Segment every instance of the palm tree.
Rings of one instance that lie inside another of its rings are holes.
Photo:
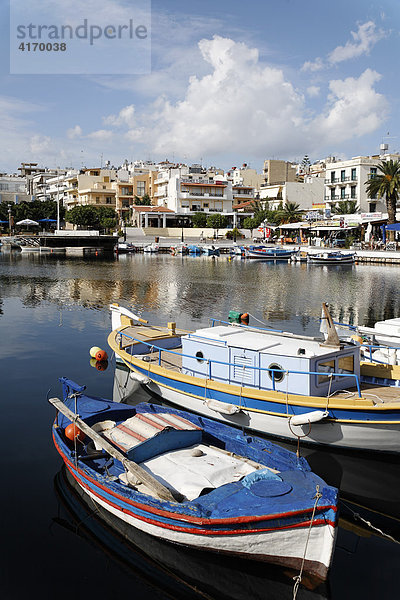
[[[358,206],[356,200],[343,200],[338,202],[334,207],[333,205],[331,210],[332,214],[345,215],[350,214],[354,214],[358,212]]]
[[[298,204],[293,202],[286,202],[285,206],[280,211],[280,220],[281,224],[289,223],[293,223],[298,221],[301,219],[303,212],[300,208]]]
[[[386,203],[388,214],[388,224],[392,224],[396,223],[396,205],[399,197],[400,189],[400,161],[389,160],[387,161],[382,161],[378,166],[380,173],[371,176],[371,177],[366,183],[366,190],[369,198],[381,197],[386,196]]]

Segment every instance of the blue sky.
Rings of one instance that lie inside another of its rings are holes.
[[[15,172],[21,161],[33,161],[46,166],[97,166],[109,159],[116,166],[126,159],[165,159],[230,168],[245,162],[260,170],[265,158],[299,160],[307,153],[313,161],[331,155],[345,157],[378,153],[382,141],[388,142],[391,152],[400,151],[398,58],[400,47],[400,3],[396,0],[307,1],[293,0],[201,1],[153,0],[151,7],[152,47],[150,73],[134,75],[102,74],[74,75],[10,75],[9,2],[0,1],[1,48],[0,91],[1,140],[0,172]],[[134,3],[130,0],[39,0],[37,7],[58,4],[59,14],[76,12],[79,17],[92,16],[105,7],[110,15],[129,15]],[[115,68],[135,59],[122,48]]]

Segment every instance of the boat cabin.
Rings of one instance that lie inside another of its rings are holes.
[[[356,386],[356,379],[360,374],[360,352],[359,347],[349,344],[333,347],[328,347],[318,340],[290,334],[275,333],[232,326],[220,326],[201,329],[182,337],[182,373],[226,383],[266,390],[272,390],[310,396],[324,396],[333,392]]]

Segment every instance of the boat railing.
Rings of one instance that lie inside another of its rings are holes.
[[[357,374],[353,373],[341,373],[322,371],[305,371],[291,370],[264,367],[260,367],[249,365],[239,365],[235,363],[213,359],[199,358],[193,355],[175,351],[170,349],[166,349],[156,345],[156,344],[135,338],[120,330],[117,335],[119,342],[120,349],[122,349],[122,339],[125,338],[129,340],[133,343],[139,343],[148,347],[150,352],[158,352],[158,365],[162,367],[162,352],[197,360],[208,364],[208,379],[212,381],[212,364],[221,365],[237,368],[240,366],[243,367],[243,375],[246,370],[263,372],[267,372],[271,375],[272,391],[276,391],[276,383],[281,381],[282,377],[276,378],[276,374],[282,374],[288,376],[291,374],[302,375],[313,375],[321,377],[326,377],[331,380],[336,377],[354,378],[359,398],[362,397],[361,391],[360,380]],[[134,345],[132,343],[131,348],[131,356],[133,356]],[[241,386],[244,385],[242,380]],[[260,383],[258,387],[260,390]]]
[[[387,361],[383,361],[378,359],[373,356],[373,352],[378,351],[386,352],[384,351],[394,350],[395,352],[400,349],[399,347],[391,346],[386,346],[364,343],[359,347],[364,348],[368,351],[368,356],[364,354],[363,358],[368,358],[369,361],[387,365],[392,364]],[[389,361],[389,355],[388,358]]]

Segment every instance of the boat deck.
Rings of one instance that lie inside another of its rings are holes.
[[[361,389],[362,395],[366,400],[370,400],[377,405],[400,401],[400,389],[396,387],[383,386],[367,383],[361,383]],[[181,347],[170,351],[166,350],[156,350],[147,354],[143,355],[143,360],[147,363],[153,363],[170,370],[181,373],[182,365]],[[131,326],[124,329],[124,334],[132,338],[157,345],[157,340],[172,336],[170,330],[164,327],[153,327]],[[343,390],[332,395],[332,399],[353,400],[359,397],[356,386],[347,390]],[[132,345],[131,339],[127,339],[122,345],[122,348],[126,350]],[[175,337],[188,333],[187,331],[175,329]]]

